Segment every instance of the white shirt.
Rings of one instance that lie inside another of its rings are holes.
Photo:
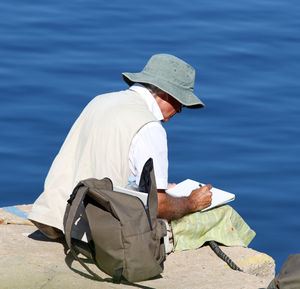
[[[141,128],[132,139],[132,141],[129,152],[129,165],[131,172],[136,178],[136,183],[139,183],[143,167],[145,163],[150,157],[153,159],[156,182],[157,189],[167,189],[168,185],[168,161],[167,138],[166,132],[161,123],[159,122],[150,122]],[[149,109],[157,120],[163,120],[163,116],[159,107],[152,94],[143,85],[135,83],[130,89],[136,91],[146,102]]]

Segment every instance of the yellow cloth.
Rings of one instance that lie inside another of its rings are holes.
[[[247,224],[237,212],[230,206],[225,205],[206,211],[193,213],[185,216],[177,220],[172,221],[171,224],[174,242],[174,250],[176,251],[200,248],[206,241],[215,241],[227,246],[240,246],[247,247],[256,234]]]

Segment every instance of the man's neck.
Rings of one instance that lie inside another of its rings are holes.
[[[139,83],[134,83],[129,89],[134,91],[138,93],[145,101],[147,105],[148,108],[157,119],[161,121],[162,119],[163,121],[163,116],[160,108],[155,99],[151,93],[146,87]]]

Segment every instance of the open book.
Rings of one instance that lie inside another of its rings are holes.
[[[113,190],[117,192],[123,193],[137,197],[142,201],[145,207],[147,207],[147,203],[148,195],[147,193],[131,190],[126,188],[117,186],[113,186]]]
[[[166,192],[170,195],[174,197],[185,197],[189,196],[191,192],[195,189],[199,188],[205,184],[203,184],[198,182],[190,179],[186,179],[186,180],[180,183],[179,183],[173,188],[166,190]],[[203,211],[208,210],[214,207],[219,206],[234,200],[236,195],[216,188],[212,188],[211,190],[212,194],[212,202],[210,206],[202,210]]]

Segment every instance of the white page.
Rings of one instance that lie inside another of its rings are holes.
[[[121,187],[117,186],[113,186],[113,190],[117,192],[123,193],[137,197],[143,202],[144,206],[147,206],[148,195],[147,193],[131,190]]]
[[[192,191],[193,190],[199,188],[205,184],[190,179],[186,179],[186,180],[176,185],[174,188],[166,190],[166,192],[170,195],[174,197],[185,197],[189,196]],[[207,210],[234,200],[236,195],[216,188],[212,188],[211,190],[212,194],[212,202],[210,206],[202,210],[203,211]]]

